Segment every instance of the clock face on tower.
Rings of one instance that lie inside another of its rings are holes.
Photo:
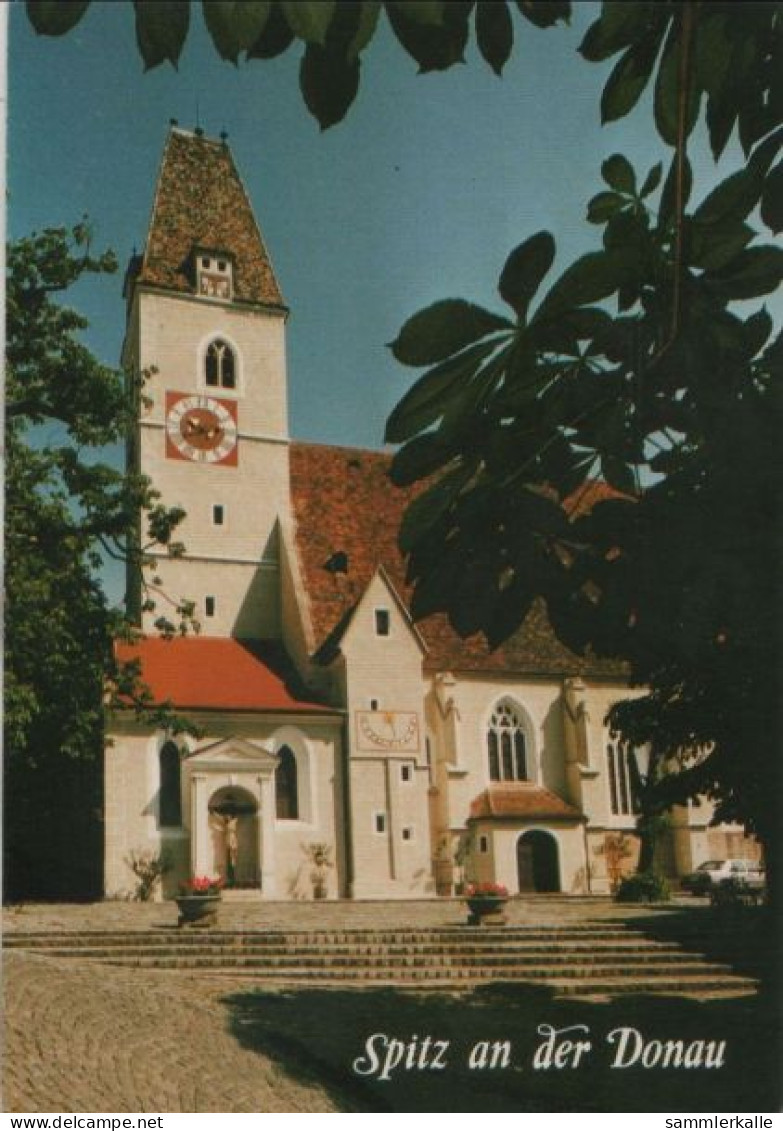
[[[166,398],[166,451],[169,458],[184,459],[199,463],[225,464],[233,466],[237,465],[237,445],[238,441],[237,408],[235,402],[202,395],[190,395],[169,391]]]

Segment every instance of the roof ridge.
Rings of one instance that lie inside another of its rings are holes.
[[[171,126],[165,141],[162,158],[159,165],[153,200],[146,229],[143,253],[141,259],[141,266],[136,278],[143,274],[148,265],[148,259],[151,244],[150,235],[153,231],[166,162],[172,136],[176,131],[176,127]]]
[[[226,144],[223,139],[218,139],[209,137],[204,134],[203,130],[200,131],[200,127],[197,127],[193,130],[189,130],[183,127],[171,125],[169,132],[171,134],[177,133],[187,137],[197,138],[200,141],[216,146],[222,146]]]
[[[393,459],[394,451],[362,447],[355,445],[325,443],[320,441],[291,440],[291,448],[316,449],[322,451],[328,450],[338,452],[355,453],[389,460]]]

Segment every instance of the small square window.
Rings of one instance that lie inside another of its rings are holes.
[[[414,830],[412,826],[406,826],[402,828],[402,841],[412,841],[414,838]]]
[[[223,260],[219,260],[217,264],[218,268],[219,271],[224,272],[226,269],[226,262]]]
[[[484,854],[488,853],[489,849],[488,837],[482,834],[479,838],[479,849],[480,853]]]
[[[223,504],[214,504],[212,509],[213,525],[220,526],[224,525],[225,515],[225,510]]]
[[[214,596],[207,596],[205,599],[205,615],[212,618],[215,614],[215,610],[216,604]]]
[[[386,812],[376,812],[374,815],[374,829],[377,834],[385,834],[386,830]]]
[[[400,777],[402,782],[409,783],[413,780],[413,767],[408,763],[402,763],[400,767]]]
[[[207,257],[202,257],[202,267],[209,269],[211,266],[211,259]]]
[[[386,637],[390,636],[390,614],[388,609],[375,609],[375,627],[376,635]]]
[[[379,700],[374,698],[370,700],[370,709],[373,711],[377,711],[379,708]]]

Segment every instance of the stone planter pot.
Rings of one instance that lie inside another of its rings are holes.
[[[214,926],[217,920],[217,914],[221,899],[220,893],[207,895],[192,895],[175,897],[179,912],[178,926],[206,928]]]
[[[503,925],[508,921],[504,911],[508,899],[500,896],[475,896],[467,899],[469,912],[468,919],[468,925]]]

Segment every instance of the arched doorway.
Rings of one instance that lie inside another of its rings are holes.
[[[257,802],[250,792],[238,786],[227,786],[216,791],[208,802],[209,822],[212,846],[213,870],[224,879],[227,887],[254,888],[261,886],[258,858]]]
[[[560,892],[559,857],[557,841],[550,833],[537,830],[527,832],[520,836],[517,845],[517,864],[519,892]]]

